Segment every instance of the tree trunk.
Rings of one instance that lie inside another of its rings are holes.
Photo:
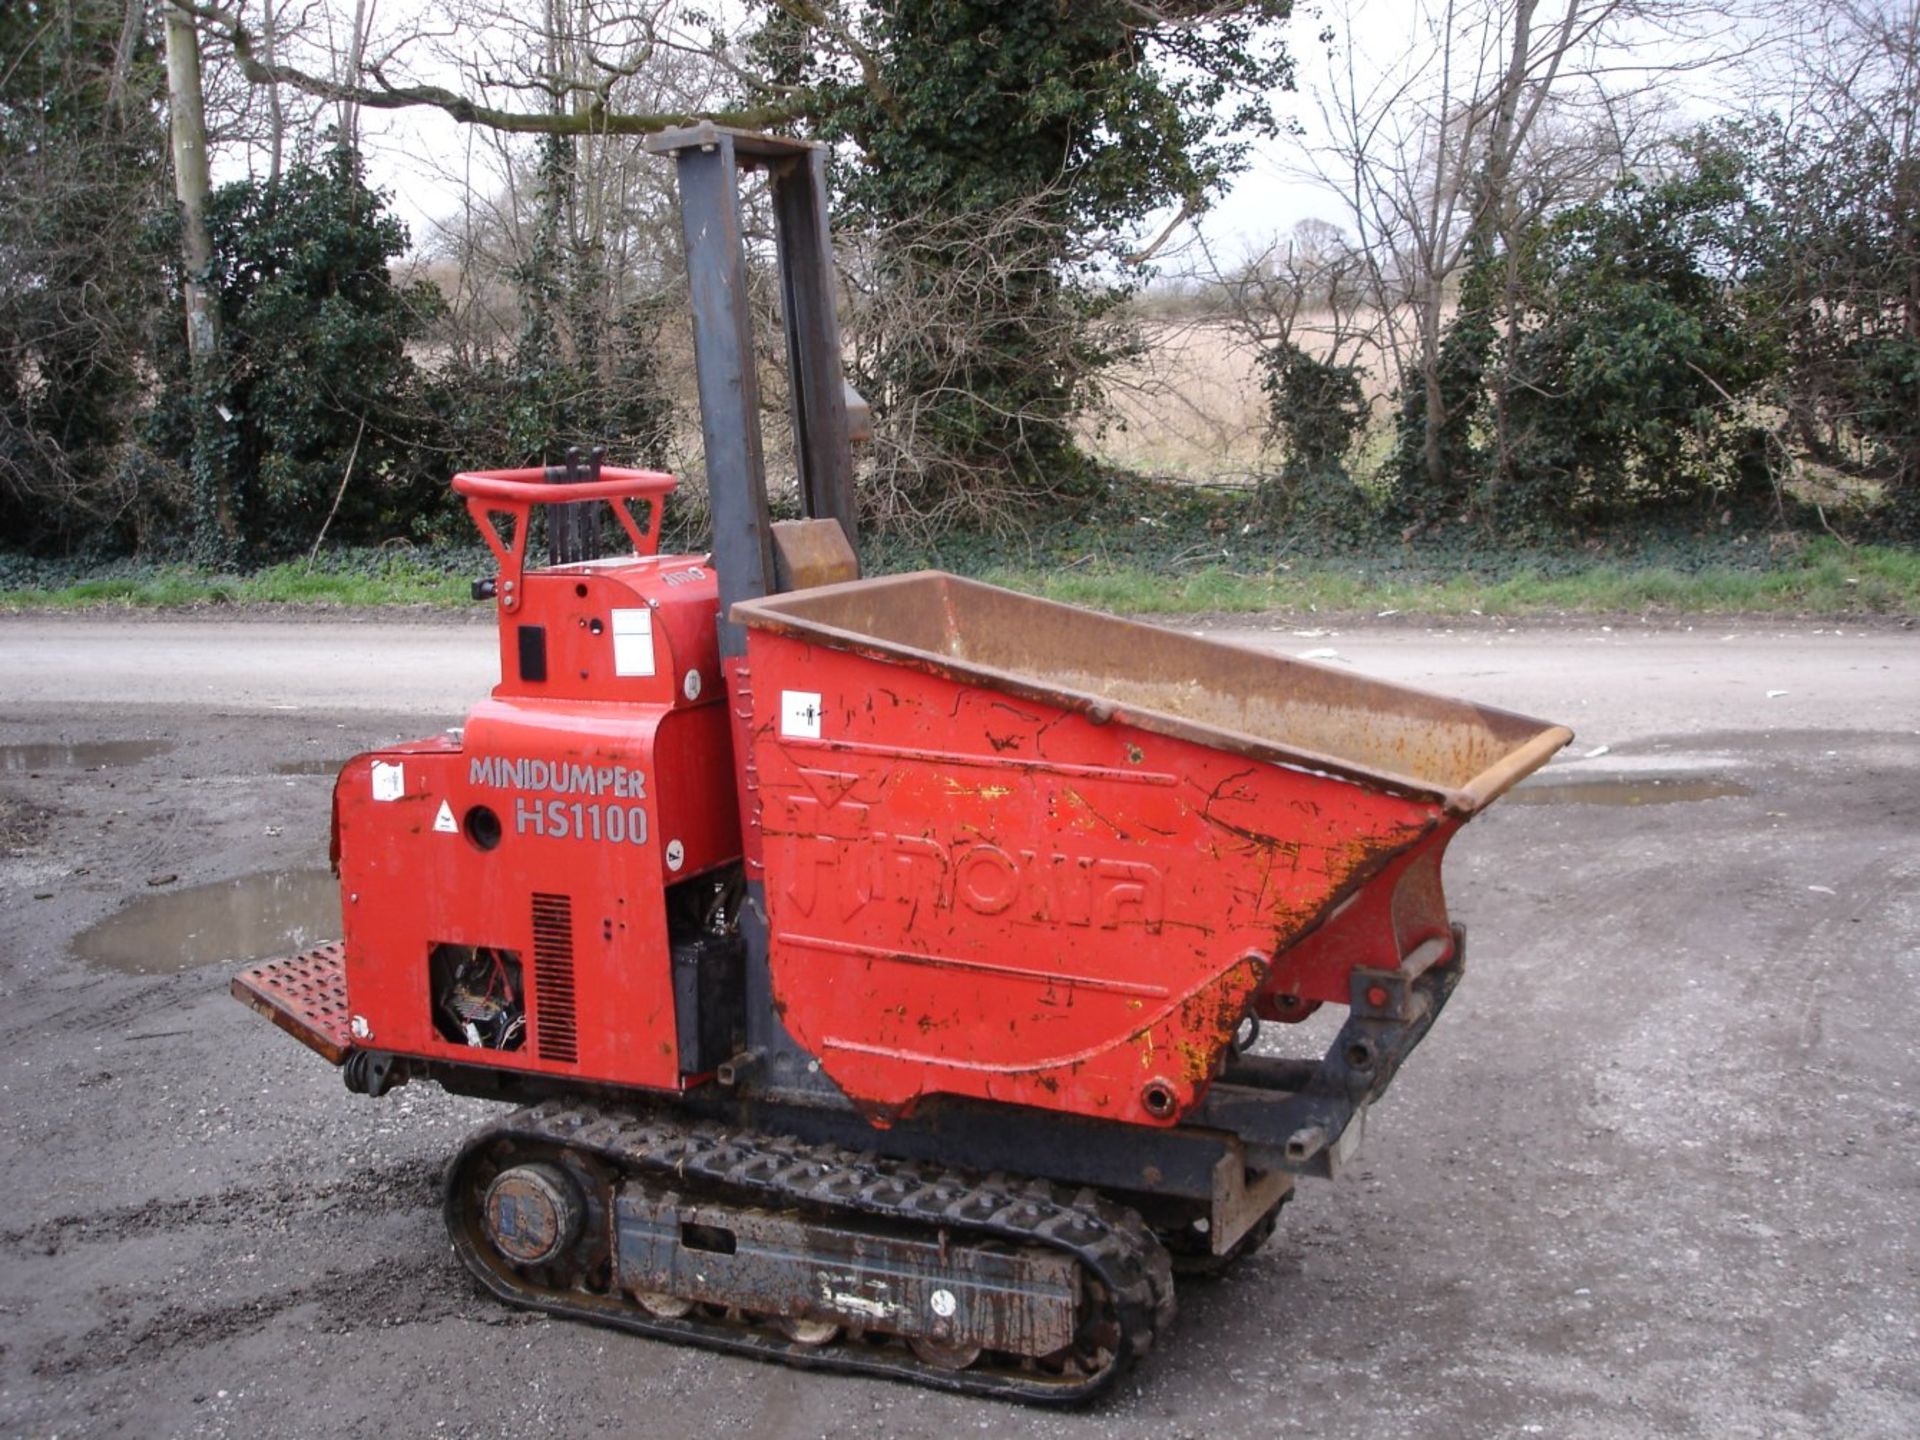
[[[1467,181],[1471,208],[1463,253],[1471,266],[1477,257],[1493,257],[1506,236],[1513,162],[1519,141],[1519,111],[1527,84],[1528,60],[1533,44],[1531,25],[1539,0],[1518,0],[1513,13],[1513,31],[1506,66],[1494,96],[1493,115],[1478,173]],[[1470,402],[1471,396],[1448,393],[1439,370],[1441,337],[1438,324],[1442,299],[1436,288],[1423,323],[1435,328],[1426,345],[1424,463],[1426,478],[1436,493],[1458,495],[1466,513],[1474,513],[1491,494],[1475,494],[1472,477],[1451,474],[1453,459],[1445,452],[1444,430],[1456,409]],[[1493,391],[1496,438],[1495,473],[1505,461],[1507,446],[1504,364],[1496,364],[1485,381]],[[1464,297],[1454,323],[1463,320],[1467,305]],[[1512,289],[1511,255],[1504,293]]]
[[[217,315],[209,290],[213,261],[212,244],[205,217],[210,186],[200,58],[195,20],[172,4],[166,11],[165,45],[169,100],[169,128],[181,227],[181,250],[186,333],[195,398],[194,465],[201,523],[211,522],[213,537],[224,548],[229,547],[237,534],[224,463],[223,436],[215,408],[213,388],[217,373],[219,341]]]
[[[1422,438],[1422,460],[1429,488],[1436,495],[1445,492],[1448,476],[1442,439],[1448,415],[1448,400],[1442,384],[1440,363],[1443,338],[1442,312],[1444,300],[1443,280],[1432,276],[1421,314],[1423,373],[1425,400],[1424,428]]]
[[[1486,492],[1475,500],[1491,509],[1501,479],[1510,464],[1510,437],[1508,419],[1508,368],[1517,338],[1518,266],[1513,249],[1511,192],[1513,167],[1520,138],[1517,133],[1519,107],[1527,80],[1527,61],[1533,45],[1531,23],[1539,0],[1519,0],[1514,13],[1514,29],[1507,70],[1503,79],[1472,221],[1478,246],[1469,245],[1468,254],[1494,255],[1497,242],[1502,255],[1503,273],[1501,292],[1507,316],[1504,342],[1485,379],[1492,401],[1495,438],[1494,462],[1488,471]]]
[[[362,84],[367,33],[370,22],[367,0],[356,0],[348,51],[344,67],[349,85],[357,89]],[[360,105],[356,99],[343,98],[338,111],[339,145],[359,154],[359,133]]]

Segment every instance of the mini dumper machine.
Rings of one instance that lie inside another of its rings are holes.
[[[348,1089],[374,1097],[419,1079],[520,1107],[471,1136],[449,1166],[443,1204],[454,1250],[486,1289],[506,1302],[668,1341],[1032,1402],[1071,1403],[1106,1391],[1173,1321],[1175,1271],[1221,1269],[1265,1240],[1299,1176],[1329,1176],[1463,974],[1463,933],[1446,912],[1439,866],[1456,830],[1572,738],[1565,728],[1316,665],[1017,595],[938,572],[858,578],[849,440],[819,147],[705,124],[649,139],[678,171],[713,528],[711,554],[656,554],[669,475],[589,464],[455,477],[499,569],[474,589],[497,606],[502,680],[456,732],[355,757],[333,789],[331,854],[341,885],[343,939],[239,974],[235,995],[343,1069]],[[770,521],[758,420],[738,177],[764,170],[775,222],[802,520]],[[1298,1021],[1325,1004],[1348,1010],[1323,1057],[1284,1060],[1252,1051],[1259,1023]],[[591,555],[609,506],[632,553]],[[525,563],[531,520],[543,508],[550,564]]]

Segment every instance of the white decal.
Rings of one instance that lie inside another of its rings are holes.
[[[651,677],[656,673],[651,610],[647,608],[613,609],[611,615],[615,675],[625,677]]]
[[[817,739],[821,738],[821,694],[814,692],[782,691],[780,733],[782,737]]]
[[[856,1294],[838,1292],[830,1295],[828,1303],[842,1309],[878,1319],[883,1319],[899,1310],[898,1306],[869,1300]]]
[[[433,830],[438,833],[458,833],[458,826],[448,801],[443,800],[440,805],[433,824]]]
[[[950,1318],[955,1314],[957,1307],[956,1298],[952,1292],[944,1288],[935,1288],[930,1297],[930,1307],[936,1316],[943,1319]]]
[[[898,1305],[870,1299],[855,1292],[835,1291],[830,1283],[822,1276],[822,1300],[827,1307],[846,1313],[850,1312],[873,1319],[884,1319],[898,1313],[900,1309]]]
[[[384,802],[399,800],[405,793],[404,765],[400,762],[391,763],[375,760],[371,768],[371,794],[373,800]]]
[[[351,1017],[350,1028],[352,1035],[357,1039],[364,1041],[371,1038],[372,1032],[370,1024],[364,1015],[355,1014]]]
[[[669,842],[665,849],[665,859],[668,869],[675,872],[681,869],[684,862],[684,848],[681,840],[675,839]]]
[[[701,693],[702,683],[700,672],[696,669],[691,669],[686,672],[683,683],[683,691],[685,696],[689,701],[696,700]]]

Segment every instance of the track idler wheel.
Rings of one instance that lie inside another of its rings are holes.
[[[486,1188],[482,1212],[487,1237],[502,1256],[518,1265],[545,1265],[562,1256],[579,1233],[584,1208],[576,1185],[558,1166],[537,1163],[517,1165],[501,1171]]]

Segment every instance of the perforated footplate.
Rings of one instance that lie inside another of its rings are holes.
[[[231,986],[233,996],[335,1064],[343,1063],[352,1046],[349,1022],[343,944],[335,941],[301,954],[252,966],[236,975]]]

